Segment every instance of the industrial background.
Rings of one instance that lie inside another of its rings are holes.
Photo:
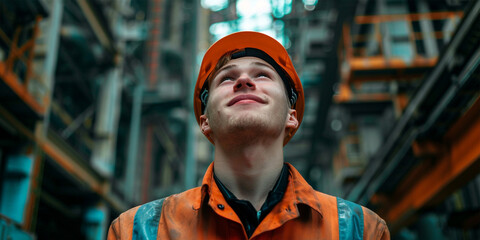
[[[0,0],[0,239],[104,239],[110,222],[128,208],[197,186],[212,158],[213,147],[199,131],[192,109],[193,86],[202,56],[210,44],[226,34],[241,30],[254,30],[264,32],[278,39],[287,49],[303,82],[306,98],[306,111],[301,128],[285,149],[285,159],[296,167],[315,189],[368,206],[386,220],[394,239],[480,239],[480,1],[446,0],[123,0]]]

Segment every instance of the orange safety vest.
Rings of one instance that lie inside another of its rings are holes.
[[[239,239],[248,239],[242,223],[235,212],[227,203],[213,178],[213,162],[207,170],[203,180],[202,186],[133,208],[123,213],[111,223],[108,235],[108,240],[121,239]],[[293,166],[287,163],[290,172],[288,185],[283,198],[260,223],[249,239],[338,239],[342,240],[373,239],[390,239],[390,234],[384,220],[368,209],[354,203],[316,191],[310,186]]]

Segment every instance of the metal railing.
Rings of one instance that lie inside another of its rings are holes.
[[[420,13],[389,15],[363,16],[356,16],[352,27],[346,23],[343,28],[343,45],[341,50],[341,55],[347,64],[348,71],[344,71],[343,76],[350,80],[354,80],[355,76],[351,76],[353,71],[370,71],[392,69],[402,70],[408,68],[431,68],[437,63],[439,49],[435,49],[433,54],[426,54],[424,48],[424,41],[431,40],[440,48],[448,42],[460,18],[464,16],[462,11],[456,12],[442,12]],[[401,43],[409,51],[410,56],[404,57],[392,54],[392,47]],[[430,28],[421,27],[422,21],[428,21],[431,23]],[[400,30],[401,34],[395,34],[395,26],[402,26],[406,29]]]
[[[25,35],[26,26],[17,26],[14,32],[12,38],[8,37],[6,33],[0,28],[0,40],[10,47],[7,49],[8,55],[4,61],[0,61],[0,78],[25,102],[36,112],[40,115],[44,114],[47,99],[40,96],[35,96],[31,94],[30,88],[31,80],[40,77],[35,75],[33,68],[33,61],[35,53],[36,40],[39,34],[39,24],[42,20],[42,16],[37,16],[32,28],[27,30],[30,37],[24,41],[22,35]],[[38,80],[35,86],[42,85]]]

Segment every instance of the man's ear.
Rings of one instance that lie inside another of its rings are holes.
[[[200,118],[200,127],[203,134],[208,138],[210,138],[211,129],[209,125],[209,121],[206,115],[201,115]]]
[[[299,123],[297,117],[297,113],[295,109],[290,109],[289,107],[288,111],[286,123],[286,128],[288,132],[297,128]]]

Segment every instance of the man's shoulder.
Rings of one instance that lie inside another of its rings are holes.
[[[377,214],[368,208],[366,207],[351,201],[338,197],[317,191],[315,191],[317,198],[320,202],[331,203],[321,207],[331,207],[337,209],[344,209],[355,212],[355,213],[359,214],[368,215],[368,218],[378,218],[383,221]],[[358,211],[361,210],[361,212]]]
[[[177,194],[175,194],[159,199],[154,200],[131,208],[127,210],[120,214],[118,218],[125,219],[129,219],[133,220],[138,211],[144,211],[150,209],[156,211],[161,211],[164,206],[168,203],[170,204],[174,203],[183,202],[194,202],[198,200],[197,198],[200,198],[200,187],[196,187]]]
[[[368,208],[362,206],[365,226],[364,235],[365,239],[390,239],[390,233],[386,223],[380,216]]]
[[[196,201],[200,199],[201,195],[201,187],[196,187],[191,189],[190,189],[183,192],[171,195],[170,196],[165,199],[169,201]]]
[[[167,197],[151,201],[129,209],[119,215],[111,224],[108,236],[108,239],[131,239],[133,235],[140,233],[154,234],[156,231],[158,223],[163,212],[168,211],[182,211],[182,206],[190,209],[194,202],[200,198],[200,187],[197,187],[178,194],[174,194]],[[154,227],[147,227],[152,226]]]
[[[339,228],[343,229],[347,232],[353,233],[355,232],[360,233],[360,236],[355,236],[359,239],[370,239],[389,239],[390,235],[386,222],[377,214],[368,208],[359,204],[337,197],[317,191],[315,191],[317,197],[321,203],[328,203],[326,204],[322,204],[322,210],[325,212],[336,212],[339,222]],[[358,239],[353,236],[348,236],[347,238],[353,237],[353,239]],[[354,231],[354,228],[359,228]]]

